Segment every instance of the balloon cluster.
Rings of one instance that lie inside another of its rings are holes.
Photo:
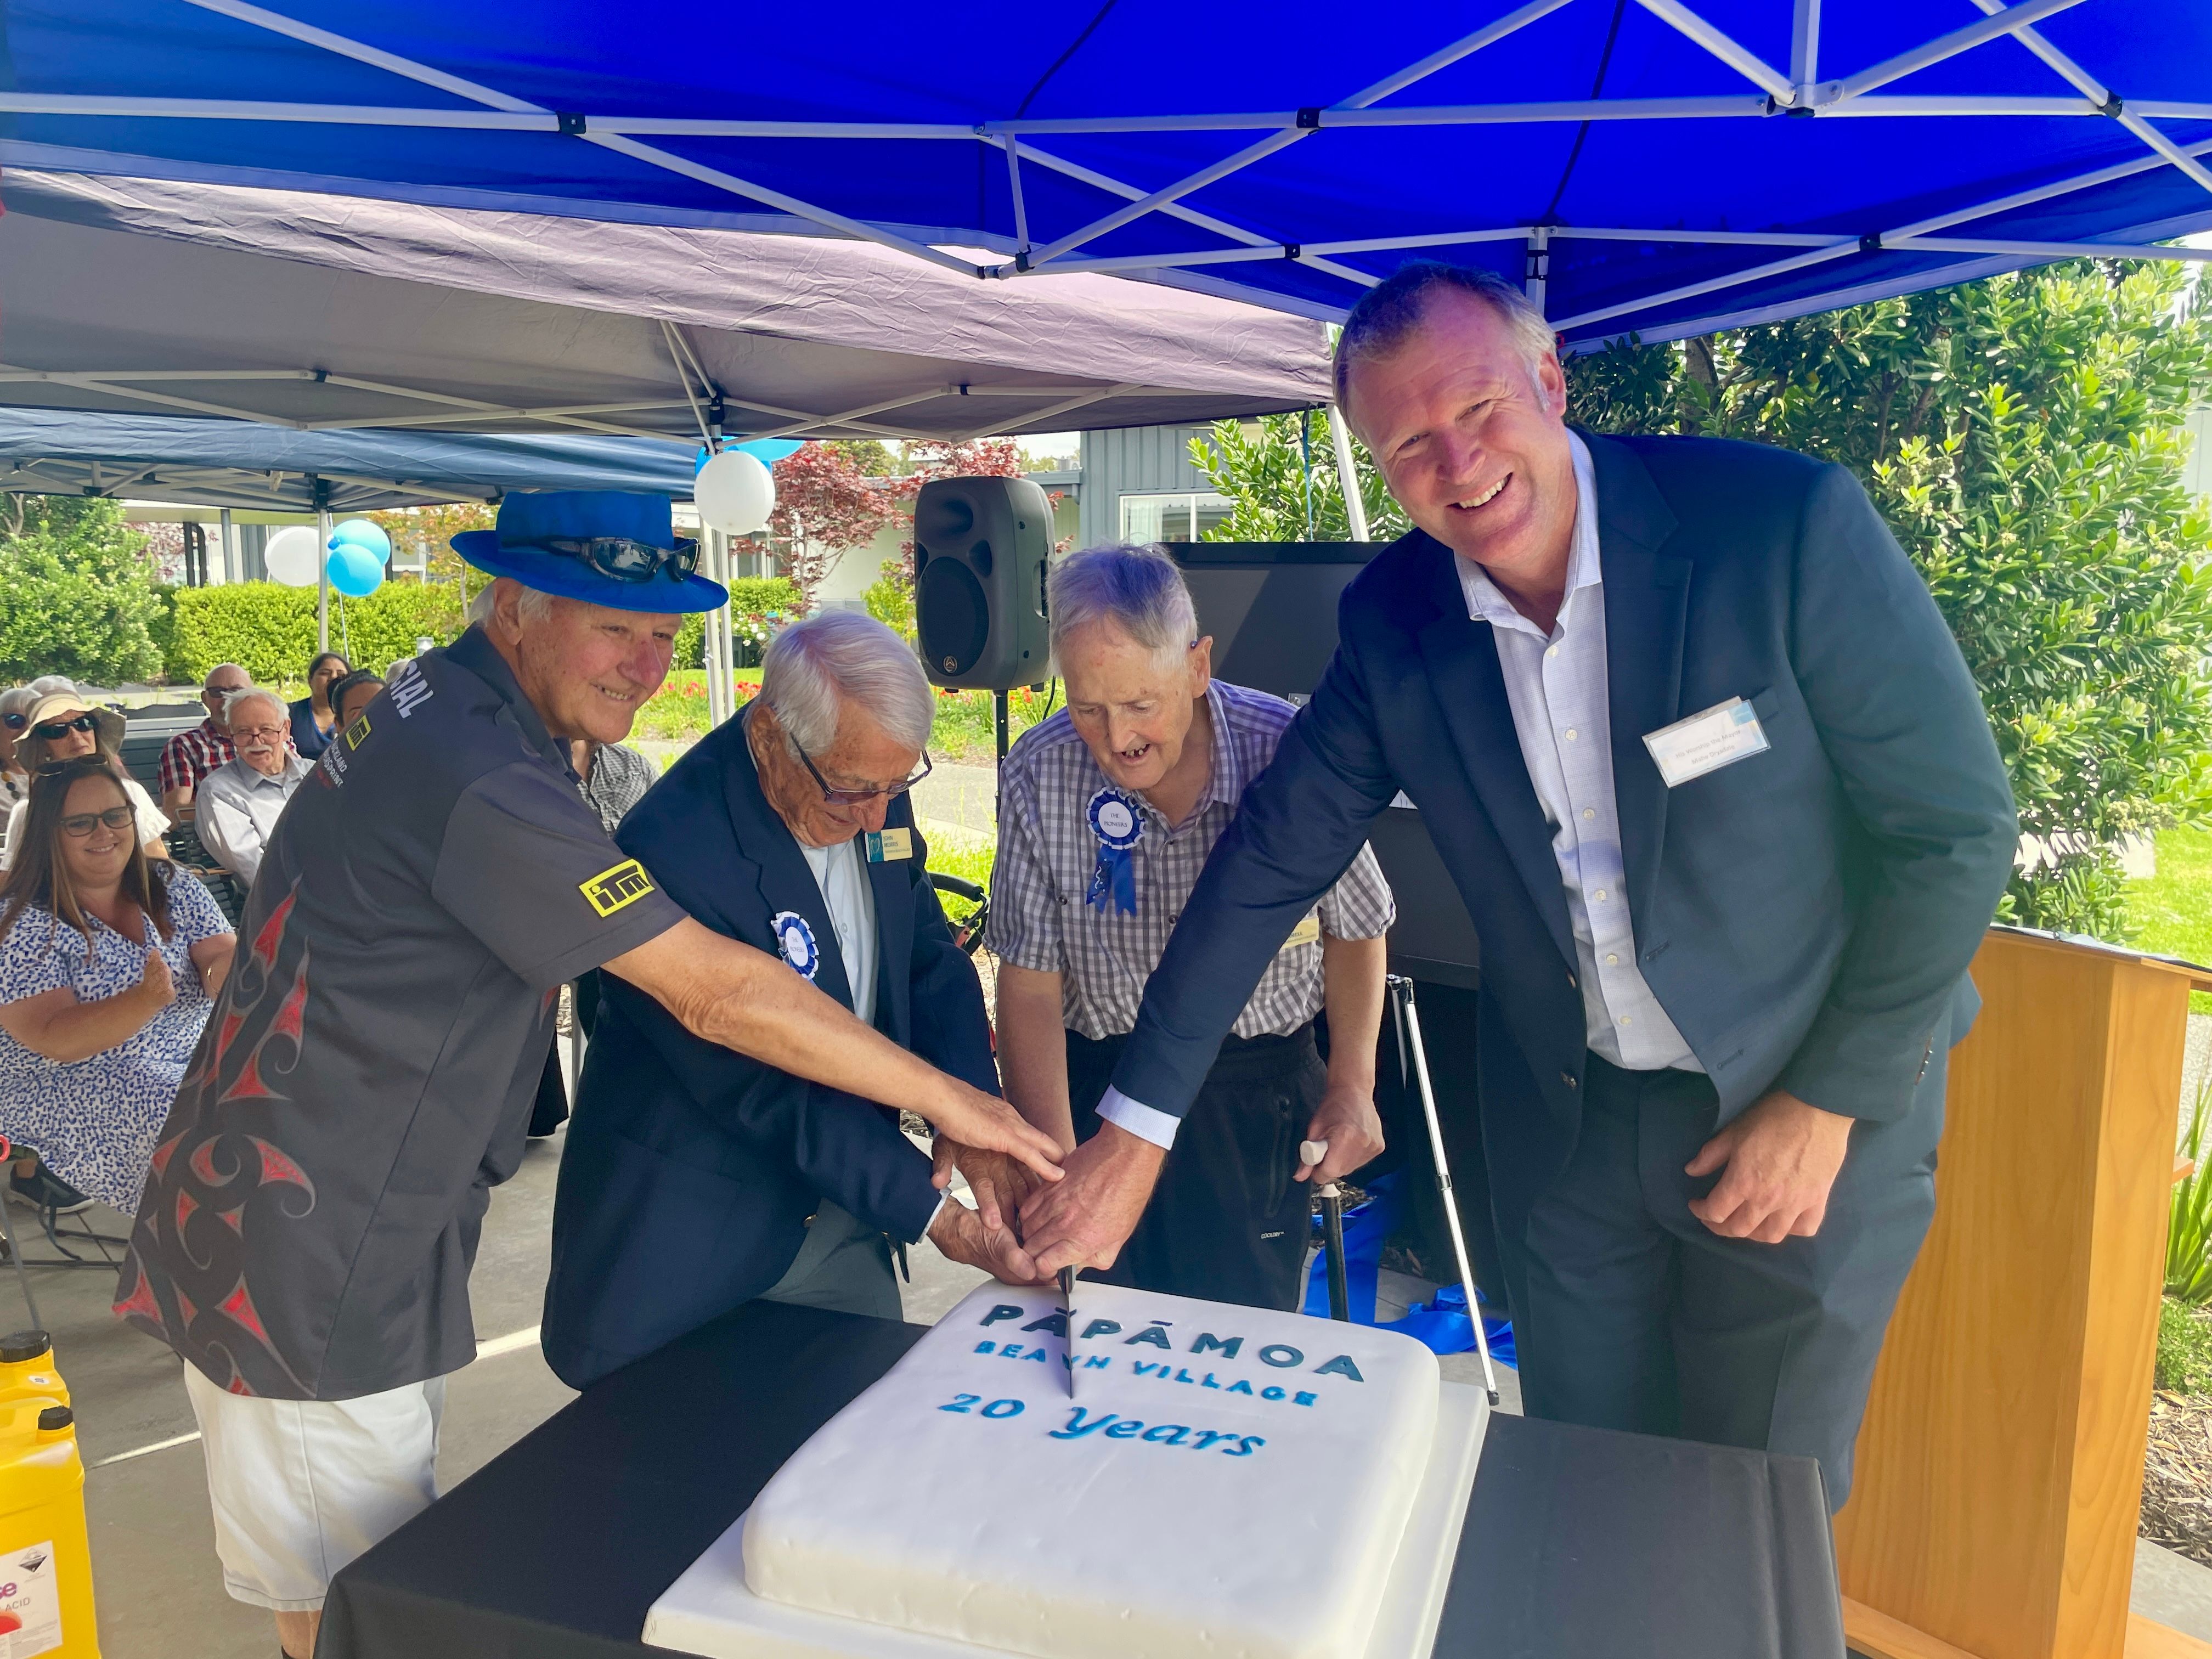
[[[710,456],[702,452],[695,484],[694,498],[702,525],[729,535],[751,535],[766,529],[775,506],[775,491],[771,470],[775,463],[804,447],[799,440],[753,440],[727,447]]]
[[[346,597],[366,598],[380,587],[392,548],[388,535],[372,521],[357,518],[337,525],[327,544],[325,569],[331,587]]]

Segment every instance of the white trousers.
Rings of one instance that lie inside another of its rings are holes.
[[[184,1375],[203,1440],[217,1547],[228,1594],[236,1600],[280,1613],[320,1610],[331,1579],[348,1564],[436,1500],[435,1462],[446,1386],[442,1377],[344,1401],[297,1401],[231,1395],[186,1363]]]

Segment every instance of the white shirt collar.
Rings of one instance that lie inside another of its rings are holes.
[[[1568,433],[1577,490],[1577,510],[1571,539],[1567,585],[1555,631],[1564,631],[1576,609],[1575,596],[1584,588],[1602,589],[1594,463],[1585,441],[1571,428]],[[1471,618],[1544,638],[1535,624],[1520,613],[1479,563],[1460,556],[1455,561]]]

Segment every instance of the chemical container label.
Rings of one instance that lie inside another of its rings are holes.
[[[62,1641],[62,1622],[52,1544],[49,1541],[17,1551],[0,1560],[0,1659],[30,1659],[60,1647]]]

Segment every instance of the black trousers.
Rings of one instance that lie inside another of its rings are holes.
[[[1933,1215],[1935,1143],[1940,1133],[1948,1031],[1940,1031],[1911,1115],[1897,1123],[1857,1122],[1819,1234],[1771,1244],[1717,1236],[1687,1210],[1718,1177],[1689,1178],[1683,1169],[1715,1131],[1718,1105],[1709,1079],[1696,1073],[1626,1071],[1589,1056],[1580,1139],[1567,1168],[1531,1205],[1519,1237],[1501,1238],[1521,1358],[1524,1407],[1533,1417],[1818,1457],[1832,1510],[1849,1496],[1853,1449],[1887,1321]]]
[[[1109,1283],[1211,1300],[1285,1310],[1300,1306],[1311,1212],[1311,1187],[1295,1180],[1300,1143],[1325,1089],[1326,1073],[1310,1024],[1288,1036],[1229,1037],[1177,1133],[1149,1205],[1112,1269],[1093,1275]],[[1087,1140],[1101,1126],[1095,1107],[1109,1083],[1124,1039],[1090,1040],[1071,1031],[1066,1035],[1070,1091],[1078,1140]]]

